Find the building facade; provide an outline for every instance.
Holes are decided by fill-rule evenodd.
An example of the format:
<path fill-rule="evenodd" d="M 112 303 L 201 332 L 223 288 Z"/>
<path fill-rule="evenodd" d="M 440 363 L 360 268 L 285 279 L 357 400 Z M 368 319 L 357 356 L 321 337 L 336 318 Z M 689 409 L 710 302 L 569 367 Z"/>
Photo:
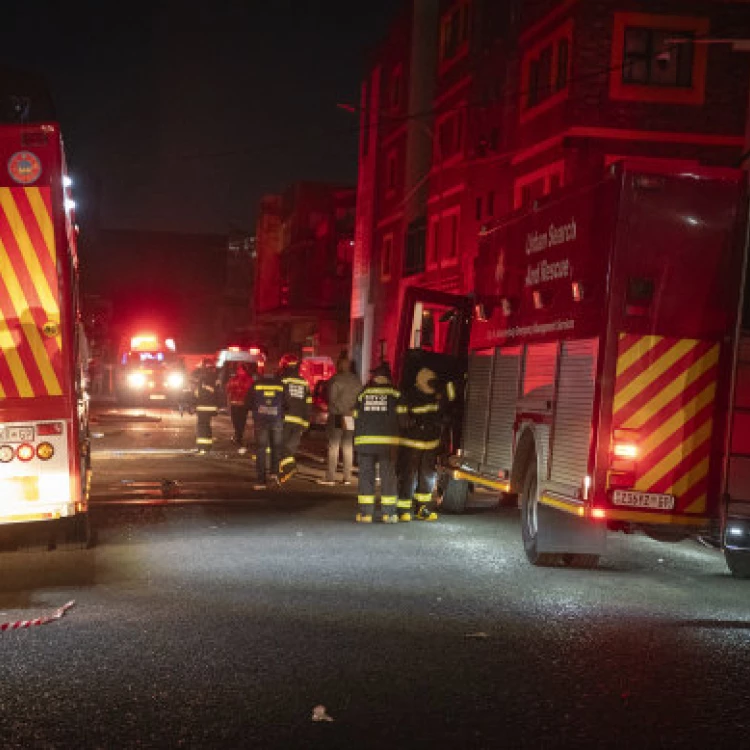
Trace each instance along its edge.
<path fill-rule="evenodd" d="M 267 347 L 272 357 L 287 351 L 335 356 L 349 345 L 349 313 L 352 290 L 352 263 L 354 244 L 354 218 L 356 193 L 354 187 L 312 182 L 299 182 L 289 187 L 282 195 L 265 197 L 261 203 L 256 232 L 256 273 L 253 324 L 259 343 Z"/>
<path fill-rule="evenodd" d="M 736 166 L 745 142 L 750 56 L 717 39 L 750 37 L 750 5 L 738 0 L 509 0 L 412 0 L 381 46 L 362 85 L 360 159 L 351 336 L 363 370 L 381 357 L 392 358 L 403 290 L 413 285 L 471 295 L 478 237 L 482 227 L 566 186 L 594 181 L 608 165 L 626 156 L 669 161 L 687 167 L 700 164 Z"/>

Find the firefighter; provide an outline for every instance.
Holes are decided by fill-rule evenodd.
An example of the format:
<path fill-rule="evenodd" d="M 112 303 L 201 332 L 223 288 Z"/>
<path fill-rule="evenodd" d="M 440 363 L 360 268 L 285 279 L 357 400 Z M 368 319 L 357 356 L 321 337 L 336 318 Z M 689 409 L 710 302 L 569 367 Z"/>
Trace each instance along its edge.
<path fill-rule="evenodd" d="M 405 419 L 406 427 L 402 436 L 399 458 L 399 491 L 398 508 L 400 521 L 411 521 L 415 504 L 417 520 L 435 521 L 438 517 L 433 498 L 436 482 L 436 465 L 448 412 L 448 402 L 453 400 L 455 390 L 451 382 L 442 387 L 436 373 L 429 368 L 423 367 L 418 372 L 415 383 L 407 392 L 402 401 L 407 413 Z"/>
<path fill-rule="evenodd" d="M 397 482 L 395 466 L 399 443 L 400 415 L 407 410 L 400 404 L 401 394 L 392 384 L 392 377 L 389 365 L 385 361 L 373 370 L 371 380 L 358 396 L 354 413 L 355 421 L 354 445 L 358 455 L 359 473 L 359 488 L 357 522 L 372 523 L 376 500 L 375 487 L 376 468 L 379 469 L 381 484 L 381 520 L 385 523 L 395 523 L 399 520 L 396 512 L 397 494 Z"/>
<path fill-rule="evenodd" d="M 216 371 L 209 360 L 204 360 L 197 374 L 197 378 L 193 393 L 196 416 L 196 445 L 199 454 L 204 455 L 210 451 L 213 445 L 212 426 L 211 420 L 218 412 L 216 397 Z"/>
<path fill-rule="evenodd" d="M 238 448 L 239 454 L 244 454 L 248 451 L 244 441 L 244 434 L 248 415 L 247 396 L 249 391 L 253 384 L 253 378 L 249 370 L 244 363 L 240 363 L 228 381 L 226 387 L 230 408 L 230 414 L 234 432 L 231 440 Z"/>
<path fill-rule="evenodd" d="M 302 435 L 309 427 L 312 398 L 307 380 L 299 375 L 300 359 L 296 354 L 287 353 L 280 358 L 279 365 L 280 376 L 284 387 L 284 400 L 283 455 L 279 468 L 281 482 L 287 481 L 296 471 L 296 461 L 295 457 Z"/>
<path fill-rule="evenodd" d="M 266 488 L 269 480 L 278 483 L 278 467 L 283 445 L 284 403 L 284 386 L 279 376 L 268 373 L 257 378 L 248 392 L 247 406 L 252 410 L 255 440 L 257 481 L 253 489 L 260 490 Z"/>

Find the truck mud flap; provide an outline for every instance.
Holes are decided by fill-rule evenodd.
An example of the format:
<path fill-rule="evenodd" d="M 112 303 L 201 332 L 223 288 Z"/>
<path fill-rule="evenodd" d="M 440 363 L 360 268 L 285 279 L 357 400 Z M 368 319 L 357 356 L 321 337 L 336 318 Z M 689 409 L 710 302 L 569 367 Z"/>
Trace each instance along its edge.
<path fill-rule="evenodd" d="M 607 532 L 606 527 L 603 523 L 595 523 L 583 519 L 576 515 L 558 510 L 540 503 L 538 509 L 537 549 L 539 553 L 601 555 L 605 552 Z"/>

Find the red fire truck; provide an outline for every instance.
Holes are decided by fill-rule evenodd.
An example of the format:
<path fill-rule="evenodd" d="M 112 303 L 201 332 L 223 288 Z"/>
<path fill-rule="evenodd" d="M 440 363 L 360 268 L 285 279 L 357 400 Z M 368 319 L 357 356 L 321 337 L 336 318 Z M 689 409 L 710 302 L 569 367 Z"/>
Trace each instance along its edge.
<path fill-rule="evenodd" d="M 750 345 L 740 346 L 748 176 L 739 170 L 658 168 L 633 161 L 615 164 L 598 183 L 569 190 L 484 229 L 480 238 L 472 316 L 465 315 L 467 300 L 434 300 L 448 312 L 441 317 L 461 330 L 472 317 L 460 438 L 444 473 L 443 510 L 461 511 L 472 485 L 497 489 L 510 504 L 520 502 L 522 539 L 527 557 L 535 565 L 595 566 L 604 550 L 607 531 L 642 532 L 659 541 L 675 541 L 696 535 L 723 547 L 730 570 L 738 577 L 750 577 Z M 400 336 L 413 346 L 431 297 L 411 289 Z M 454 348 L 453 372 L 459 371 L 463 350 Z M 411 350 L 403 361 L 419 360 L 420 354 Z"/>
<path fill-rule="evenodd" d="M 0 536 L 11 545 L 39 532 L 47 544 L 89 545 L 88 504 L 90 461 L 86 383 L 87 347 L 79 313 L 75 217 L 60 130 L 41 83 L 27 75 L 6 74 L 0 92 L 0 278 Z"/>

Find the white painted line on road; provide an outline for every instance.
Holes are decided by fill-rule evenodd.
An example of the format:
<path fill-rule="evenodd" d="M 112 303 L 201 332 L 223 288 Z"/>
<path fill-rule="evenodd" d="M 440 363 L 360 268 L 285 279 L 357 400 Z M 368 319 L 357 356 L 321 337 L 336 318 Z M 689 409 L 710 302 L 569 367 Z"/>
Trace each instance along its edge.
<path fill-rule="evenodd" d="M 92 450 L 92 457 L 99 459 L 115 459 L 128 457 L 159 456 L 165 457 L 183 455 L 196 455 L 195 449 L 160 449 L 146 448 L 144 449 L 101 450 Z"/>

